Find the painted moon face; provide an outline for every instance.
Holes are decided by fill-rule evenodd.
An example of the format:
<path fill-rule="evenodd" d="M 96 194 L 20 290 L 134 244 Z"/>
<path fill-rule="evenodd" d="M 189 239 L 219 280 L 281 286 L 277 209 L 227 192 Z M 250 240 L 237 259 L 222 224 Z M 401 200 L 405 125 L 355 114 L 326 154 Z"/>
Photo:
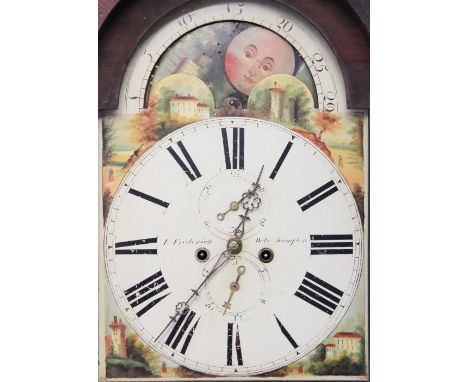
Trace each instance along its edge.
<path fill-rule="evenodd" d="M 293 75 L 294 72 L 295 62 L 293 50 L 289 43 L 272 31 L 259 27 L 253 27 L 243 31 L 236 36 L 229 45 L 225 57 L 225 68 L 226 76 L 234 87 L 241 92 L 248 95 L 254 86 L 262 79 L 273 74 L 286 74 Z"/>

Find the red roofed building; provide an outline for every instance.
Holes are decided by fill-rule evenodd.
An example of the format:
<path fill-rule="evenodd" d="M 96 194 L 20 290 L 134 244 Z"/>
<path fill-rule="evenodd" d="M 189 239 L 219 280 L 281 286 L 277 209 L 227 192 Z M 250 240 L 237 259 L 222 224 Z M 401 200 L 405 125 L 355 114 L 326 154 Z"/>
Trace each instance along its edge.
<path fill-rule="evenodd" d="M 198 114 L 201 118 L 205 119 L 206 118 L 210 118 L 210 106 L 205 103 L 198 103 L 197 106 L 198 110 Z"/>
<path fill-rule="evenodd" d="M 326 358 L 331 357 L 335 355 L 336 347 L 336 345 L 334 344 L 327 344 L 325 345 L 326 353 Z"/>
<path fill-rule="evenodd" d="M 193 96 L 189 94 L 185 96 L 176 94 L 175 96 L 170 97 L 169 103 L 170 105 L 170 120 L 199 120 L 211 117 L 210 116 L 210 108 L 207 104 L 199 102 L 198 98 Z"/>
<path fill-rule="evenodd" d="M 333 340 L 334 343 L 328 344 L 325 345 L 326 351 L 326 357 L 333 357 L 339 355 L 347 355 L 353 357 L 357 357 L 361 354 L 362 348 L 362 337 L 359 333 L 353 332 L 339 332 L 334 335 Z"/>

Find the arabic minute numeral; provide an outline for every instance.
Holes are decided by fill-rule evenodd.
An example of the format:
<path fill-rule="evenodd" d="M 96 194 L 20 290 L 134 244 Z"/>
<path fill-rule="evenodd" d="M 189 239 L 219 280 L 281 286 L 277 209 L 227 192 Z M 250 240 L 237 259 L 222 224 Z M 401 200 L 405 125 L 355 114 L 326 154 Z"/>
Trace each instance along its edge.
<path fill-rule="evenodd" d="M 318 72 L 322 72 L 324 70 L 328 70 L 327 66 L 323 63 L 323 56 L 319 53 L 318 52 L 313 54 L 312 59 L 314 67 Z"/>
<path fill-rule="evenodd" d="M 286 18 L 282 16 L 280 16 L 276 19 L 278 24 L 277 25 L 278 28 L 281 29 L 286 32 L 290 32 L 293 28 L 293 25 L 291 21 Z"/>
<path fill-rule="evenodd" d="M 229 2 L 227 5 L 227 11 L 228 13 L 232 13 L 234 15 L 238 15 L 242 14 L 242 10 L 243 11 L 241 7 L 242 7 L 246 4 L 244 3 L 237 3 L 236 5 L 232 6 L 231 5 Z"/>
<path fill-rule="evenodd" d="M 186 14 L 178 19 L 178 22 L 181 27 L 186 26 L 187 26 L 192 23 L 193 19 L 191 15 L 190 14 Z"/>
<path fill-rule="evenodd" d="M 334 92 L 330 91 L 329 90 L 325 96 L 324 95 L 323 102 L 324 104 L 325 110 L 330 112 L 335 110 L 335 99 L 336 97 Z"/>

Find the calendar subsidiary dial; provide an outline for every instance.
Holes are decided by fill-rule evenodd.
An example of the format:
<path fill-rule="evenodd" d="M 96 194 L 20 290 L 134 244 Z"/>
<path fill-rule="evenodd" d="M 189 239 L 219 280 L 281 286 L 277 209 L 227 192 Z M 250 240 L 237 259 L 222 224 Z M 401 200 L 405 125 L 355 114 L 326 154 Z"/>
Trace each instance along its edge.
<path fill-rule="evenodd" d="M 109 211 L 105 234 L 105 264 L 113 294 L 122 312 L 134 329 L 148 345 L 174 362 L 200 372 L 222 376 L 244 376 L 272 371 L 303 357 L 323 341 L 339 323 L 352 301 L 360 278 L 364 257 L 361 221 L 352 193 L 337 168 L 317 147 L 289 129 L 267 121 L 240 117 L 223 117 L 189 124 L 162 139 L 138 159 L 121 183 Z"/>

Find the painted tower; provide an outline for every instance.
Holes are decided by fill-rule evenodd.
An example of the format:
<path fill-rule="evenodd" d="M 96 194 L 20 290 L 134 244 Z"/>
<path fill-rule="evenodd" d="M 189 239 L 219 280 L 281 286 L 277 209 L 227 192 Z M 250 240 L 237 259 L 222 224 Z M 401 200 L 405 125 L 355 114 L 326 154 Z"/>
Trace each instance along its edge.
<path fill-rule="evenodd" d="M 114 316 L 114 321 L 108 326 L 111 328 L 110 343 L 112 345 L 114 354 L 120 357 L 125 358 L 127 357 L 126 344 L 126 334 L 125 336 L 126 325 L 122 323 L 122 319 L 118 320 L 116 316 Z"/>
<path fill-rule="evenodd" d="M 278 120 L 282 120 L 283 116 L 284 106 L 283 108 L 284 96 L 285 91 L 281 88 L 277 82 L 274 82 L 274 86 L 271 88 L 269 88 L 271 96 L 271 105 L 270 114 L 272 118 Z"/>

